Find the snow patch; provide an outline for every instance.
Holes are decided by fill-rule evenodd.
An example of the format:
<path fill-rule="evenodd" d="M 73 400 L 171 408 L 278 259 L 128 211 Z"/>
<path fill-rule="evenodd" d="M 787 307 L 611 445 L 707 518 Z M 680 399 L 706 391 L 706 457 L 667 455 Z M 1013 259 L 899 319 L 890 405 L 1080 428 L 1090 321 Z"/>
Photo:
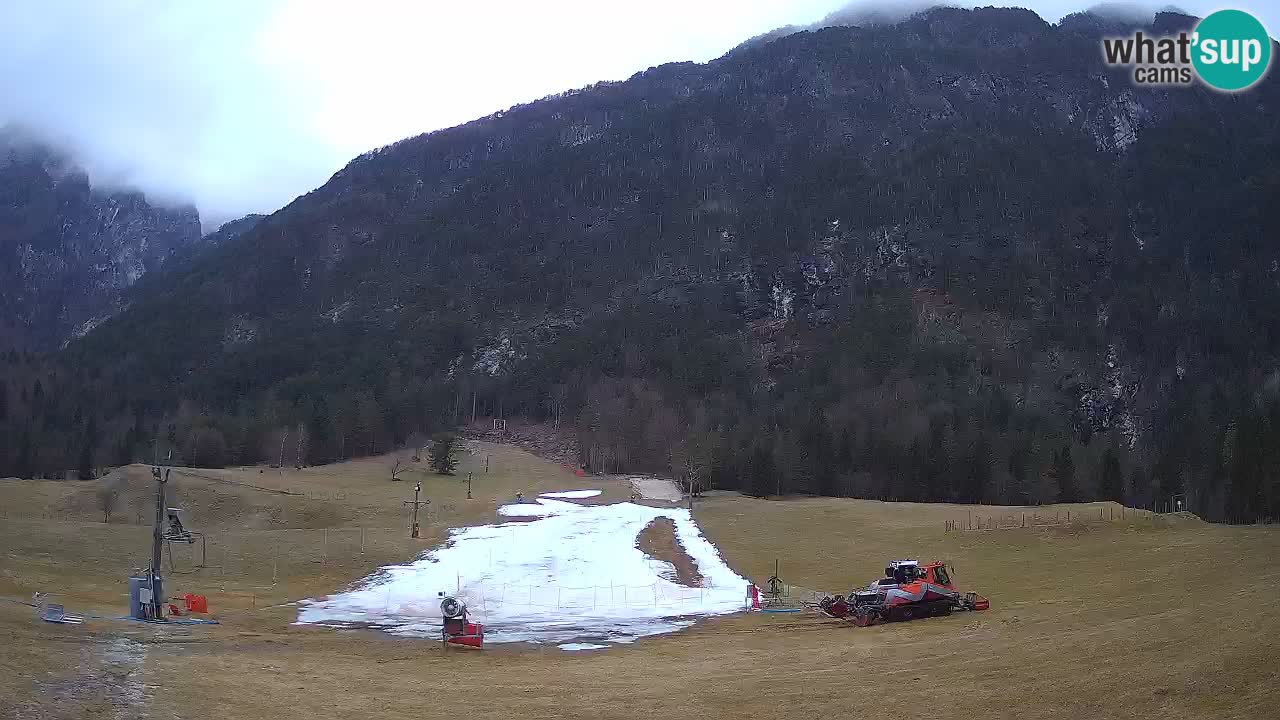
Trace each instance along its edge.
<path fill-rule="evenodd" d="M 332 323 L 337 324 L 349 311 L 354 304 L 350 299 L 334 306 L 321 314 Z"/>
<path fill-rule="evenodd" d="M 517 354 L 509 338 L 503 337 L 499 343 L 482 351 L 472 367 L 473 371 L 486 373 L 490 376 L 497 376 L 507 364 L 517 359 Z"/>
<path fill-rule="evenodd" d="M 796 296 L 795 292 L 788 287 L 781 281 L 776 281 L 773 286 L 771 292 L 771 296 L 773 304 L 773 318 L 785 320 L 790 318 L 793 313 L 793 303 Z"/>
<path fill-rule="evenodd" d="M 603 491 L 596 489 L 585 489 L 583 490 L 577 490 L 545 493 L 541 493 L 539 497 L 548 498 L 579 499 L 583 499 L 601 495 Z"/>
<path fill-rule="evenodd" d="M 591 650 L 606 649 L 610 646 L 590 643 L 566 643 L 558 645 L 559 649 L 567 651 L 582 651 Z"/>
<path fill-rule="evenodd" d="M 88 319 L 71 330 L 71 338 L 81 338 L 91 332 L 104 322 L 113 316 L 110 314 L 105 314 Z"/>
<path fill-rule="evenodd" d="M 1113 135 L 1114 147 L 1118 150 L 1122 150 L 1137 141 L 1137 134 L 1129 115 L 1117 113 L 1113 119 Z"/>
<path fill-rule="evenodd" d="M 540 500 L 538 504 L 523 503 L 521 504 L 513 504 L 499 507 L 497 512 L 501 515 L 511 517 L 544 517 L 555 514 L 555 509 L 548 504 L 540 504 Z"/>
<path fill-rule="evenodd" d="M 652 508 L 631 503 L 590 506 L 541 498 L 533 507 L 550 511 L 535 521 L 453 529 L 446 544 L 408 564 L 383 567 L 348 591 L 300 602 L 298 623 L 340 627 L 372 627 L 400 636 L 439 638 L 441 616 L 437 592 L 448 592 L 466 603 L 473 620 L 484 624 L 489 642 L 579 643 L 623 643 L 688 627 L 701 617 L 741 612 L 748 582 L 732 570 L 702 533 L 686 508 Z M 637 547 L 638 534 L 659 516 L 673 520 L 677 538 L 703 577 L 702 587 L 687 587 L 667 579 L 675 576 L 673 565 L 647 555 Z M 506 506 L 498 510 L 504 514 L 527 514 L 530 506 Z"/>

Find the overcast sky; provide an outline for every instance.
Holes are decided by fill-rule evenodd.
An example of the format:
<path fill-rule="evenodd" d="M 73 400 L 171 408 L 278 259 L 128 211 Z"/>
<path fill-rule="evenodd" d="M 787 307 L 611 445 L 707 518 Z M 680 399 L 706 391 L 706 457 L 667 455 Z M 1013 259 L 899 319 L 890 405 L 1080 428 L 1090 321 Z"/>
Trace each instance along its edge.
<path fill-rule="evenodd" d="M 156 200 L 195 202 L 208 226 L 251 212 L 270 212 L 319 185 L 356 154 L 408 136 L 456 124 L 538 97 L 602 80 L 616 80 L 665 61 L 713 59 L 745 39 L 783 25 L 815 23 L 849 0 L 651 0 L 623 2 L 568 0 L 525 2 L 402 0 L 323 1 L 319 0 L 232 0 L 177 2 L 166 0 L 6 0 L 0 3 L 0 123 L 19 121 L 73 149 L 96 183 L 138 186 Z M 1051 22 L 1090 3 L 1036 0 L 1026 3 Z M 1252 0 L 1237 6 L 1259 15 L 1275 35 L 1280 0 Z M 1177 4 L 1200 16 L 1218 8 L 1217 2 L 1194 0 Z"/>

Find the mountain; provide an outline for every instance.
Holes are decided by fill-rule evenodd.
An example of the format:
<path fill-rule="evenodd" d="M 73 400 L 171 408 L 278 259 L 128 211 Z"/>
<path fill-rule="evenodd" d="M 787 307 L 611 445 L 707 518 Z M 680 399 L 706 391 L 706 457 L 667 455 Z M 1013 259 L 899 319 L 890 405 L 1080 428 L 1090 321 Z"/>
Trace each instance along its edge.
<path fill-rule="evenodd" d="M 260 214 L 249 214 L 241 218 L 223 223 L 214 231 L 207 234 L 201 239 L 203 243 L 217 245 L 240 236 L 253 229 L 265 216 Z"/>
<path fill-rule="evenodd" d="M 125 190 L 105 190 L 91 187 L 87 174 L 68 157 L 12 127 L 0 129 L 0 348 L 53 348 L 69 337 L 82 335 L 118 309 L 122 291 L 134 284 L 142 275 L 162 267 L 177 250 L 199 239 L 199 219 L 195 208 L 168 209 L 152 206 L 141 193 Z"/>
<path fill-rule="evenodd" d="M 801 492 L 919 500 L 1031 502 L 1106 496 L 1158 507 L 1181 493 L 1189 507 L 1219 520 L 1280 516 L 1280 255 L 1275 244 L 1280 184 L 1275 76 L 1237 97 L 1195 88 L 1143 88 L 1101 63 L 1100 38 L 1115 23 L 1078 16 L 1055 27 L 1025 9 L 933 10 L 894 24 L 803 31 L 747 44 L 707 64 L 676 63 L 550 98 L 363 154 L 314 191 L 171 273 L 150 276 L 131 293 L 132 304 L 38 369 L 17 358 L 11 384 L 10 465 L 18 472 L 53 472 L 89 455 L 121 462 L 143 454 L 154 437 L 192 464 L 247 463 L 275 456 L 285 433 L 298 462 L 318 463 L 387 450 L 420 434 L 491 416 L 554 420 L 575 437 L 591 470 L 659 470 L 753 493 Z M 1192 26 L 1194 18 L 1162 13 L 1148 30 Z M 31 401 L 34 376 L 43 380 L 43 401 Z"/>

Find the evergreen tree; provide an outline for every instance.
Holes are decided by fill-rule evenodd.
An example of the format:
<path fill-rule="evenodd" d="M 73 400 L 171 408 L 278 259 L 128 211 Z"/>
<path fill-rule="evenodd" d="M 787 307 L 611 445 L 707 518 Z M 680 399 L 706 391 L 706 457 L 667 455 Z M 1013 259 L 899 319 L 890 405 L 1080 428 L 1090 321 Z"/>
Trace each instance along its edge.
<path fill-rule="evenodd" d="M 969 453 L 964 481 L 961 500 L 968 503 L 977 503 L 982 501 L 984 492 L 988 490 L 992 483 L 991 452 L 990 444 L 985 433 L 980 432 Z"/>
<path fill-rule="evenodd" d="M 115 450 L 115 464 L 121 466 L 130 464 L 133 460 L 133 452 L 132 429 L 129 430 L 116 445 Z"/>
<path fill-rule="evenodd" d="M 99 441 L 96 417 L 90 414 L 82 439 L 81 450 L 77 467 L 77 474 L 80 480 L 88 480 L 94 478 L 94 463 L 97 446 Z"/>
<path fill-rule="evenodd" d="M 332 416 L 324 396 L 319 396 L 312 404 L 311 411 L 307 420 L 308 446 L 308 462 L 313 465 L 323 464 L 332 462 L 336 456 Z"/>
<path fill-rule="evenodd" d="M 29 426 L 23 429 L 19 446 L 18 456 L 15 465 L 18 478 L 30 479 L 35 476 L 33 441 L 32 434 Z"/>
<path fill-rule="evenodd" d="M 838 494 L 836 461 L 836 449 L 834 445 L 834 439 L 825 420 L 820 413 L 815 413 L 812 423 L 812 432 L 810 458 L 813 469 L 813 473 L 817 480 L 816 487 L 818 494 L 826 496 L 833 496 Z"/>
<path fill-rule="evenodd" d="M 929 431 L 929 442 L 924 459 L 923 476 L 923 485 L 924 495 L 915 499 L 926 499 L 933 498 L 941 500 L 952 500 L 946 496 L 948 483 L 946 478 L 948 465 L 945 440 L 945 428 L 943 422 L 937 419 L 931 419 Z"/>
<path fill-rule="evenodd" d="M 1008 463 L 1008 470 L 1011 480 L 1011 485 L 1002 501 L 1014 504 L 1026 504 L 1029 500 L 1029 490 L 1027 462 L 1029 453 L 1025 447 L 1015 446 L 1010 453 Z"/>
<path fill-rule="evenodd" d="M 1146 495 L 1147 486 L 1147 481 L 1145 473 L 1141 467 L 1135 466 L 1130 473 L 1129 484 L 1129 491 L 1132 498 L 1140 498 Z M 1137 500 L 1138 504 L 1140 505 L 1145 501 Z"/>
<path fill-rule="evenodd" d="M 847 472 L 853 469 L 854 461 L 854 450 L 852 438 L 848 428 L 844 428 L 841 433 L 835 460 L 836 467 L 843 472 Z"/>
<path fill-rule="evenodd" d="M 1108 447 L 1104 454 L 1099 481 L 1099 496 L 1103 499 L 1123 503 L 1125 499 L 1124 495 L 1123 476 L 1118 451 L 1113 442 Z"/>
<path fill-rule="evenodd" d="M 1070 444 L 1066 444 L 1054 455 L 1052 472 L 1054 480 L 1058 486 L 1059 500 L 1063 502 L 1079 502 L 1081 498 L 1075 476 L 1075 466 L 1071 451 Z"/>
<path fill-rule="evenodd" d="M 1262 486 L 1261 480 L 1266 470 L 1264 461 L 1265 431 L 1262 421 L 1252 413 L 1238 421 L 1231 452 L 1230 473 L 1230 490 L 1227 503 L 1227 513 L 1237 522 L 1253 520 L 1261 504 Z M 1167 496 L 1174 490 L 1161 486 L 1159 502 L 1167 502 Z"/>
<path fill-rule="evenodd" d="M 774 490 L 777 473 L 772 449 L 760 442 L 756 442 L 753 448 L 748 466 L 748 473 L 747 494 L 757 497 L 768 497 Z"/>
<path fill-rule="evenodd" d="M 449 433 L 440 433 L 433 438 L 433 443 L 429 453 L 429 465 L 439 474 L 453 474 L 456 466 L 456 455 L 458 443 L 456 436 Z"/>

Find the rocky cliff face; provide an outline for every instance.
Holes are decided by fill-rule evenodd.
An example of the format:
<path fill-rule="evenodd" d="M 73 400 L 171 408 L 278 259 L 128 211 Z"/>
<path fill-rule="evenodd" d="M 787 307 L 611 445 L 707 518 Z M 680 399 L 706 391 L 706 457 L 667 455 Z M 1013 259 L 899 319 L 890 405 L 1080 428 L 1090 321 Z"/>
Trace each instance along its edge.
<path fill-rule="evenodd" d="M 0 130 L 0 347 L 52 348 L 73 336 L 82 335 L 121 307 L 122 292 L 142 276 L 163 266 L 178 249 L 200 238 L 199 215 L 193 207 L 170 209 L 153 206 L 140 192 L 94 188 L 85 172 L 63 154 L 10 130 Z"/>

